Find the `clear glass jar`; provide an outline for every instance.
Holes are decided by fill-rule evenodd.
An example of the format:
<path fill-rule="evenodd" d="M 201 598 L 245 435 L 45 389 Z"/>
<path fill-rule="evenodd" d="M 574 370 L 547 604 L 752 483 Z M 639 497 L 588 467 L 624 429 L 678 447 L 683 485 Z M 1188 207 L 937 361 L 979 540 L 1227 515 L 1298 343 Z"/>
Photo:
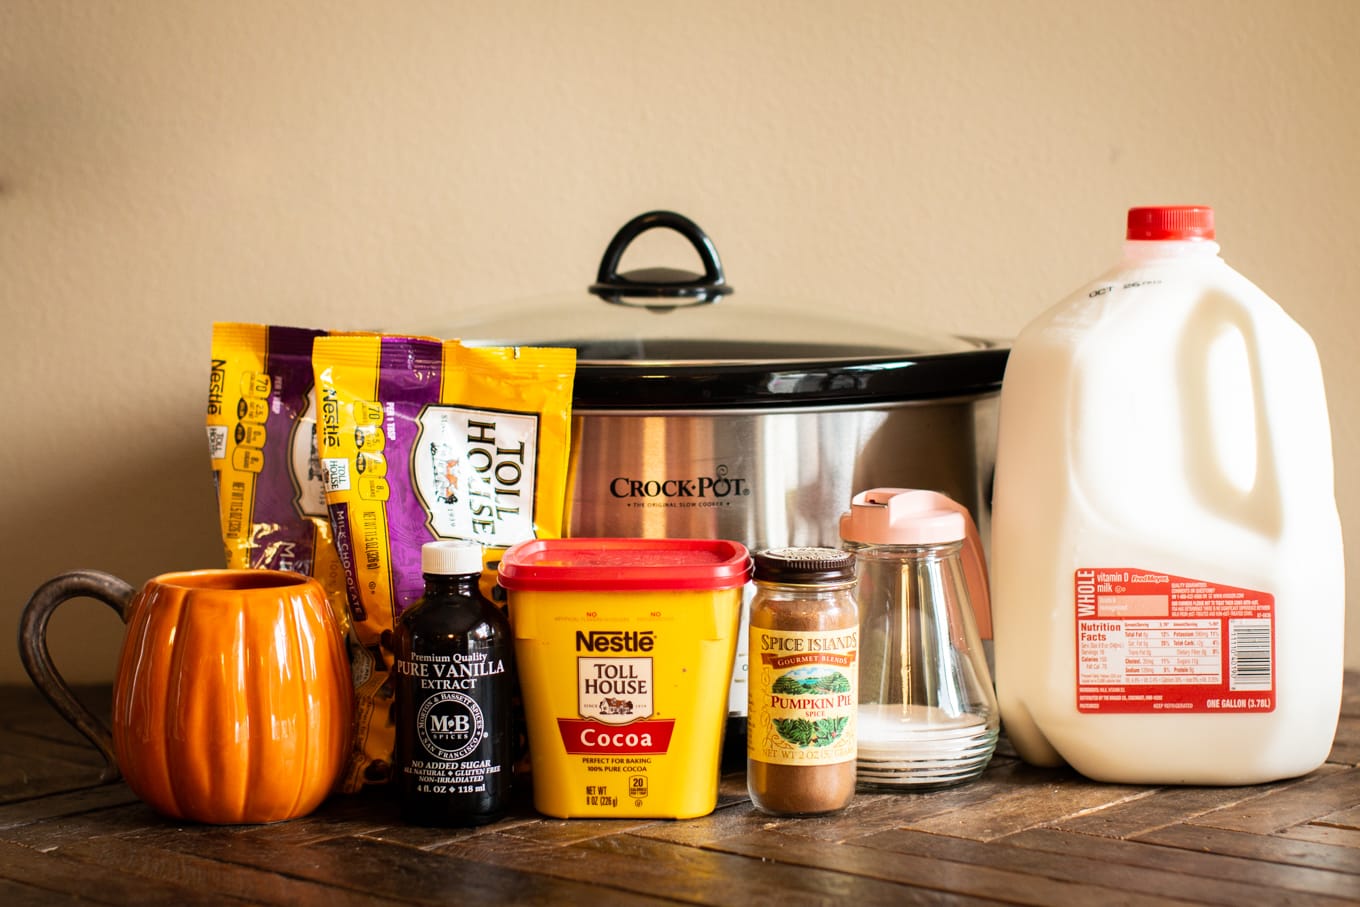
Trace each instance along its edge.
<path fill-rule="evenodd" d="M 975 620 L 975 596 L 987 596 L 981 548 L 961 506 L 937 493 L 921 490 L 877 489 L 857 495 L 841 524 L 843 545 L 856 556 L 858 575 L 856 594 L 860 615 L 861 671 L 858 735 L 859 788 L 879 790 L 923 790 L 967 782 L 981 774 L 992 757 L 999 731 L 999 715 L 987 662 Z"/>

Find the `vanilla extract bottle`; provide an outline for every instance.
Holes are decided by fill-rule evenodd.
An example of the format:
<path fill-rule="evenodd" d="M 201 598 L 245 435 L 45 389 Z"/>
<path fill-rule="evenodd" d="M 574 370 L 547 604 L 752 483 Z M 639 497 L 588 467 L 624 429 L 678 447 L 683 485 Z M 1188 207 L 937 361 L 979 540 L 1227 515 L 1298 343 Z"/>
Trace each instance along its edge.
<path fill-rule="evenodd" d="M 494 821 L 506 813 L 510 794 L 514 733 L 513 713 L 514 677 L 512 640 L 506 615 L 480 593 L 479 580 L 483 565 L 481 546 L 469 541 L 435 541 L 422 546 L 422 560 L 425 588 L 422 598 L 402 613 L 395 628 L 393 645 L 396 722 L 395 776 L 404 820 L 421 825 L 474 826 Z"/>

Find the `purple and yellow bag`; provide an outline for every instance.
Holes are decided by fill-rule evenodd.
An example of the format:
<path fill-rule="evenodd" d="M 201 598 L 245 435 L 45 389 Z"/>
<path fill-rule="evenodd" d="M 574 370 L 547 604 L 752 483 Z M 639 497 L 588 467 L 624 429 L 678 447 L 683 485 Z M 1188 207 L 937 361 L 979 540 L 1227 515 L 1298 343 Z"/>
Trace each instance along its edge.
<path fill-rule="evenodd" d="M 346 791 L 388 780 L 394 737 L 390 713 L 390 635 L 397 617 L 422 595 L 421 546 L 433 539 L 468 539 L 483 545 L 488 566 L 482 585 L 493 585 L 495 563 L 506 547 L 529 538 L 559 538 L 563 529 L 575 350 L 551 348 L 479 348 L 427 338 L 369 335 L 317 336 L 311 353 L 318 396 L 318 448 L 337 550 L 345 572 L 348 605 L 358 646 L 351 648 L 356 687 L 356 754 L 344 781 Z"/>
<path fill-rule="evenodd" d="M 302 328 L 239 323 L 214 323 L 212 332 L 210 373 L 206 425 L 227 567 L 289 570 L 313 576 L 322 583 L 342 624 L 346 623 L 343 570 L 333 542 L 316 442 L 316 401 L 311 356 L 313 340 L 326 332 Z"/>

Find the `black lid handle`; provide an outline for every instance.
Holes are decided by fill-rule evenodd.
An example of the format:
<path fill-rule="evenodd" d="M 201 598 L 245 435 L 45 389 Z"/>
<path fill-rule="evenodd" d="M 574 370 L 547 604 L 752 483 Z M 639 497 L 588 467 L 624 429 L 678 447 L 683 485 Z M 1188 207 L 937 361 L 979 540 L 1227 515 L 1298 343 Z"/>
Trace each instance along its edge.
<path fill-rule="evenodd" d="M 628 222 L 616 233 L 606 249 L 599 268 L 597 282 L 591 285 L 590 292 L 612 303 L 630 304 L 627 297 L 671 300 L 667 304 L 643 303 L 647 308 L 668 309 L 681 305 L 690 305 L 713 302 L 733 291 L 726 281 L 716 249 L 711 240 L 695 222 L 676 212 L 658 210 L 639 215 Z M 619 274 L 618 267 L 627 248 L 641 233 L 654 228 L 670 228 L 690 241 L 705 268 L 702 275 L 674 268 L 646 268 Z"/>

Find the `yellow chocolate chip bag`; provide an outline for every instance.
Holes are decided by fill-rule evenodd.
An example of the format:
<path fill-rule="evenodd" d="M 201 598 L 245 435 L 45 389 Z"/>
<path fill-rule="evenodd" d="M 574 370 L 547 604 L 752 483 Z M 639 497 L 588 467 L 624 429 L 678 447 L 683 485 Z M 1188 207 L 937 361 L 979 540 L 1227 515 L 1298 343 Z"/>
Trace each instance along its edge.
<path fill-rule="evenodd" d="M 352 646 L 357 697 L 356 750 L 344 783 L 345 791 L 388 780 L 394 735 L 391 717 L 390 636 L 396 618 L 422 595 L 421 546 L 432 539 L 468 539 L 484 545 L 490 577 L 501 552 L 516 542 L 534 538 L 558 538 L 562 532 L 570 438 L 571 397 L 575 366 L 575 350 L 548 348 L 479 348 L 430 338 L 375 336 L 317 336 L 311 353 L 318 396 L 318 446 L 332 526 L 345 577 L 356 646 Z"/>
<path fill-rule="evenodd" d="M 220 322 L 213 325 L 206 425 L 227 567 L 289 570 L 313 576 L 321 582 L 342 624 L 346 622 L 343 572 L 332 537 L 316 443 L 316 400 L 311 359 L 312 340 L 326 332 L 296 327 Z"/>

